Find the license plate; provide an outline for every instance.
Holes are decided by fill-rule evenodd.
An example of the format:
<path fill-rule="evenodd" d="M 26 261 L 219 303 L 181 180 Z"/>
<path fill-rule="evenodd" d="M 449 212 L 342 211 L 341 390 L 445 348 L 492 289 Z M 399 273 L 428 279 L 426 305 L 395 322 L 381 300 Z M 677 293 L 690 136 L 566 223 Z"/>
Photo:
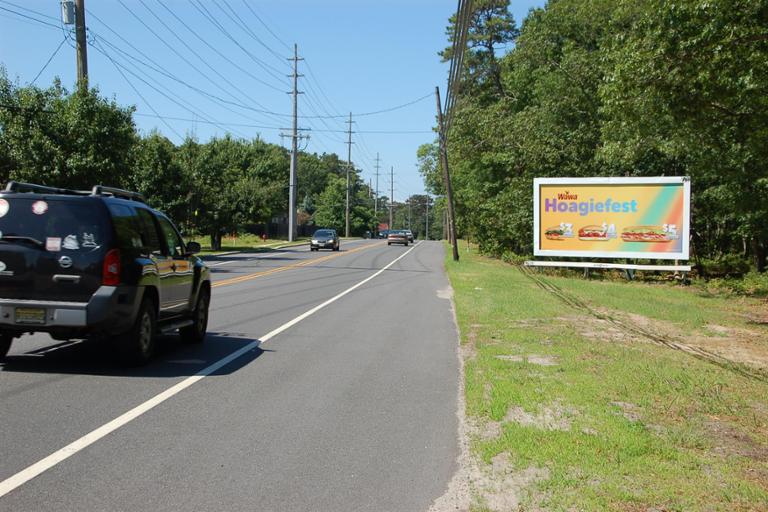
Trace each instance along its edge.
<path fill-rule="evenodd" d="M 15 319 L 16 323 L 29 324 L 45 324 L 46 313 L 46 309 L 42 308 L 15 308 Z"/>

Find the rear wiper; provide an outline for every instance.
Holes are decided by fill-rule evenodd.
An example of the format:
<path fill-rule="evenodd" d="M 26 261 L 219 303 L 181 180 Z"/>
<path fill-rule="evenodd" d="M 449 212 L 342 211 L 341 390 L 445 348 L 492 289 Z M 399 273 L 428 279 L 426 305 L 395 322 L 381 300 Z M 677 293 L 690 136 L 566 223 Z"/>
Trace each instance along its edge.
<path fill-rule="evenodd" d="M 23 241 L 32 243 L 37 246 L 41 247 L 45 247 L 45 244 L 41 241 L 34 238 L 25 236 L 7 235 L 3 235 L 0 239 L 0 241 Z"/>

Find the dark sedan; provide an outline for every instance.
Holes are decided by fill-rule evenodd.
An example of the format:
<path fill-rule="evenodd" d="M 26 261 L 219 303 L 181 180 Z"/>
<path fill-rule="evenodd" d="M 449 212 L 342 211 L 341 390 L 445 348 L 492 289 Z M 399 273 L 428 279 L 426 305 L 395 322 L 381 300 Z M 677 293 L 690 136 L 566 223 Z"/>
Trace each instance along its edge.
<path fill-rule="evenodd" d="M 340 240 L 335 230 L 331 229 L 322 229 L 315 232 L 311 239 L 310 246 L 310 251 L 316 251 L 322 248 L 329 249 L 336 251 L 340 251 Z"/>

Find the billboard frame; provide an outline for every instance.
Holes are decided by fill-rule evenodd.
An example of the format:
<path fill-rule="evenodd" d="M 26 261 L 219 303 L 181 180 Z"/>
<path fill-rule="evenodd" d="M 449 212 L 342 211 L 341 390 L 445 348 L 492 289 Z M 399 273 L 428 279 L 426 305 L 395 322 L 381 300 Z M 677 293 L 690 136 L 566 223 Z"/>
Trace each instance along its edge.
<path fill-rule="evenodd" d="M 647 259 L 690 260 L 689 246 L 690 242 L 690 177 L 685 176 L 671 177 L 600 177 L 578 178 L 534 178 L 533 184 L 534 194 L 534 256 L 601 258 L 620 259 L 624 258 Z M 545 250 L 540 248 L 541 221 L 540 216 L 540 189 L 541 185 L 657 185 L 659 184 L 682 184 L 684 195 L 682 241 L 682 248 L 680 252 L 671 253 L 667 252 L 597 251 Z"/>

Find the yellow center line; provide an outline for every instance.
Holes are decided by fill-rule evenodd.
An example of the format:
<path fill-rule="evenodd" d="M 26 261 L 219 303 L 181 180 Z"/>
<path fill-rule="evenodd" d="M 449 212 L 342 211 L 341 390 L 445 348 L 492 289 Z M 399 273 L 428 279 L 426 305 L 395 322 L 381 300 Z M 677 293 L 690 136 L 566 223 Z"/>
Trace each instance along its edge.
<path fill-rule="evenodd" d="M 261 277 L 300 267 L 307 266 L 350 254 L 370 248 L 379 244 L 369 244 L 353 249 L 318 258 L 304 260 L 293 264 L 275 268 L 268 270 L 231 278 L 219 281 L 212 284 L 212 288 L 236 284 L 252 280 Z"/>

